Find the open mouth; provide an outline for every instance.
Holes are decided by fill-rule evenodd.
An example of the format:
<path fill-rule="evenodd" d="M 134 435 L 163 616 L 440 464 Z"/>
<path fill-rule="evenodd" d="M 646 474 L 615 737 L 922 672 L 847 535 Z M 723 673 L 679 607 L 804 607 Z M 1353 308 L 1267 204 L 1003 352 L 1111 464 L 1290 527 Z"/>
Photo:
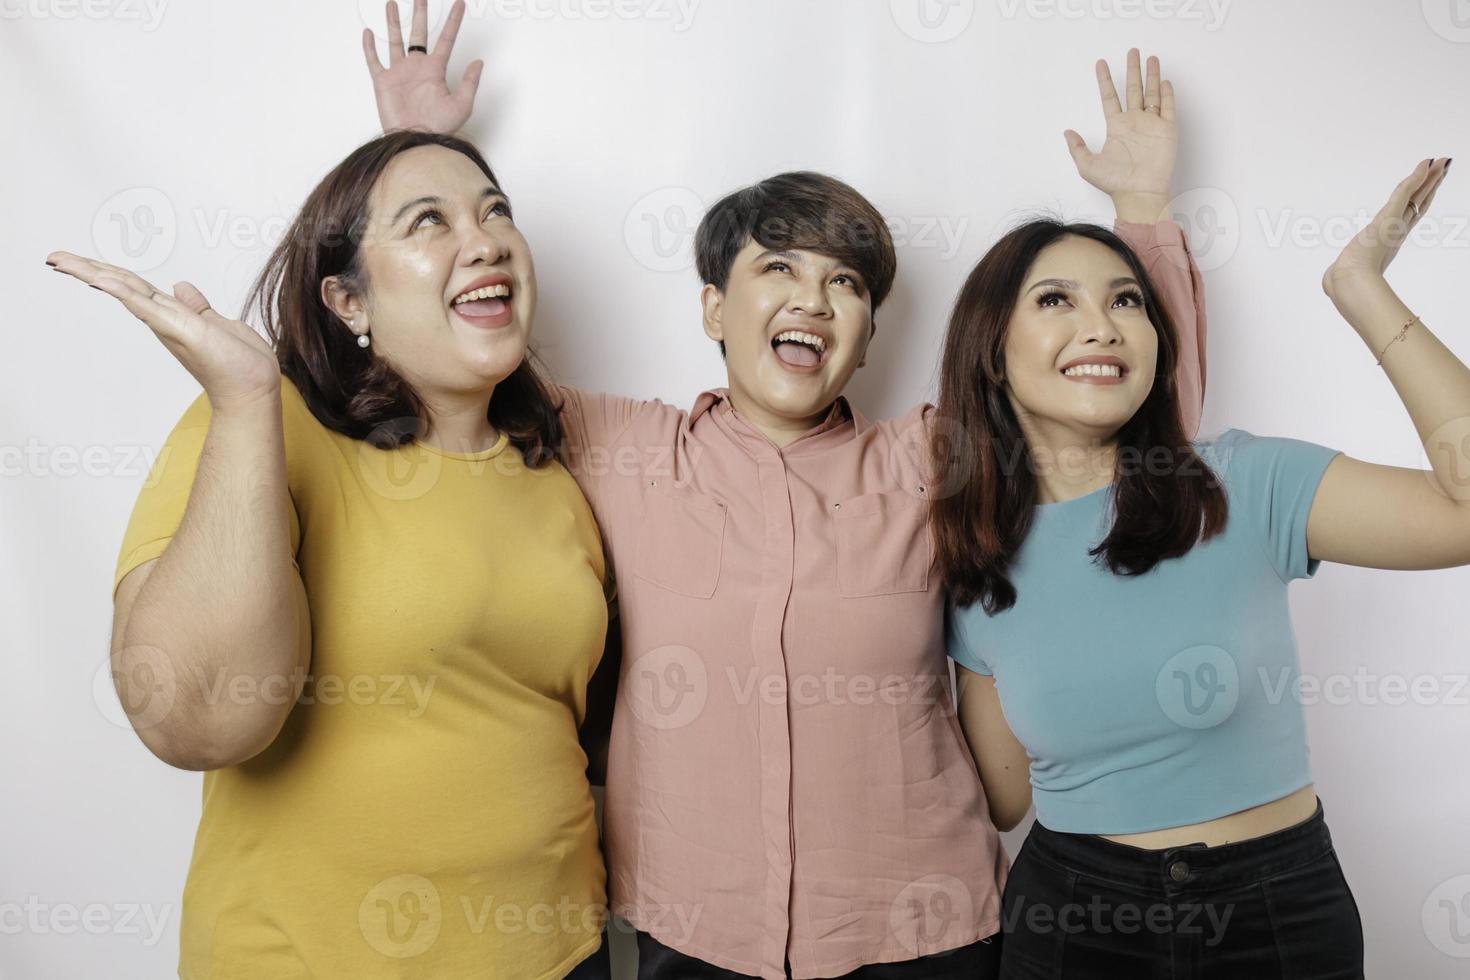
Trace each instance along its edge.
<path fill-rule="evenodd" d="M 479 326 L 491 327 L 502 326 L 510 322 L 512 309 L 512 290 L 508 281 L 469 290 L 455 297 L 451 304 L 451 309 L 465 320 Z"/>
<path fill-rule="evenodd" d="M 778 334 L 771 340 L 771 346 L 777 357 L 783 364 L 794 369 L 810 371 L 819 368 L 825 361 L 827 353 L 827 342 L 820 336 L 802 331 L 788 330 Z"/>

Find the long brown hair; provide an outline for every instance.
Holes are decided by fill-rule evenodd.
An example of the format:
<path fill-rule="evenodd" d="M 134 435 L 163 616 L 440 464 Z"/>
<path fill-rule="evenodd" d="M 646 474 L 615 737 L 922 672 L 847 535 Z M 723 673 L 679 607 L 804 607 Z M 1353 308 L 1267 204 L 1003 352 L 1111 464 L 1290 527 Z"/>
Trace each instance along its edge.
<path fill-rule="evenodd" d="M 421 436 L 426 407 L 411 385 L 382 358 L 358 346 L 354 336 L 320 298 L 320 283 L 332 275 L 360 294 L 368 285 L 359 247 L 368 226 L 370 193 L 391 160 L 400 153 L 424 145 L 438 145 L 468 156 L 496 188 L 501 184 L 474 145 L 453 136 L 415 131 L 394 131 L 365 143 L 346 157 L 312 190 L 281 243 L 274 250 L 246 298 L 245 313 L 256 310 L 275 351 L 282 373 L 296 385 L 313 415 L 327 428 L 386 449 L 410 444 Z M 540 467 L 560 453 L 562 435 L 556 407 L 534 364 L 534 353 L 528 355 L 509 377 L 497 384 L 487 411 L 488 422 L 506 434 L 531 468 Z"/>
<path fill-rule="evenodd" d="M 1179 353 L 1175 327 L 1140 261 L 1116 234 L 1098 225 L 1037 219 L 1015 228 L 994 245 L 973 269 L 955 301 L 944 345 L 938 411 L 931 443 L 935 485 L 955 492 L 936 494 L 931 506 L 931 522 L 945 585 L 957 606 L 979 602 L 990 615 L 1014 606 L 1017 591 L 1007 574 L 1029 531 L 1039 492 L 1030 452 L 1004 386 L 1004 348 L 1008 326 L 1026 278 L 1041 250 L 1070 235 L 1106 245 L 1124 260 L 1139 283 L 1147 316 L 1159 335 L 1155 383 L 1141 407 L 1116 434 L 1118 448 L 1113 495 L 1115 517 L 1108 537 L 1089 552 L 1116 575 L 1139 575 L 1224 530 L 1229 507 L 1218 478 L 1191 448 L 1182 427 L 1175 374 Z M 1157 459 L 1157 448 L 1167 449 L 1168 465 L 1130 465 L 1134 459 Z"/>

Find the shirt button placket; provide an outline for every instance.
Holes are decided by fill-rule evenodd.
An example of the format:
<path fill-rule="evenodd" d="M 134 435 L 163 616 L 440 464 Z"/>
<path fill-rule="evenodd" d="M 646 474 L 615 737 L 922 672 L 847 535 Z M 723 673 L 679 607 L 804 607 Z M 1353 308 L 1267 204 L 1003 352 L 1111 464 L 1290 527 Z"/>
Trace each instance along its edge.
<path fill-rule="evenodd" d="M 787 699 L 788 671 L 782 640 L 786 611 L 793 585 L 795 528 L 785 461 L 775 447 L 761 447 L 757 453 L 757 467 L 764 528 L 760 583 L 751 635 L 754 664 L 761 678 L 772 678 L 769 688 L 763 683 L 755 686 L 754 691 L 781 691 L 781 697 L 756 694 L 762 777 L 762 818 L 767 864 L 765 963 L 776 970 L 784 970 L 789 943 L 790 907 L 792 889 L 791 740 Z"/>

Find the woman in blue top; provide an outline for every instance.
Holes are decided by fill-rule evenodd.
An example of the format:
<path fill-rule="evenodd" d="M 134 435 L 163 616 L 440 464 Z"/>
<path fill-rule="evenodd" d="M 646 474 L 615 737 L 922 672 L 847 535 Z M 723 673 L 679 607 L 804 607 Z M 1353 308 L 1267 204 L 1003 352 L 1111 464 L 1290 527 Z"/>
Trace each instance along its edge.
<path fill-rule="evenodd" d="M 1231 430 L 1209 443 L 1185 440 L 1173 381 L 1177 342 L 1143 269 L 1118 238 L 1100 227 L 1033 221 L 1006 235 L 972 271 L 953 310 L 943 358 L 932 517 L 938 555 L 953 602 L 950 649 L 961 673 L 961 716 L 1003 830 L 1019 822 L 1034 798 L 1038 818 L 1011 870 L 1003 898 L 1003 978 L 1361 978 L 1362 928 L 1311 782 L 1286 584 L 1313 575 L 1321 560 L 1382 568 L 1421 569 L 1470 564 L 1470 494 L 1459 474 L 1470 470 L 1470 373 L 1393 293 L 1382 274 L 1439 187 L 1450 162 L 1425 160 L 1328 270 L 1322 286 L 1386 371 L 1424 441 L 1432 472 L 1369 464 L 1312 443 Z"/>

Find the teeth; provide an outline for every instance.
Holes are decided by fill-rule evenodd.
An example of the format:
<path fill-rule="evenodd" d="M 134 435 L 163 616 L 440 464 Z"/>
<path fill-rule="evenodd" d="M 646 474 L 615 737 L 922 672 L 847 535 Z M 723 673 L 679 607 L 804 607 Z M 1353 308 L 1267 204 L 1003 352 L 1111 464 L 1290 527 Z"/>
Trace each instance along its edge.
<path fill-rule="evenodd" d="M 510 287 L 506 284 L 484 287 L 461 294 L 453 300 L 452 305 L 456 305 L 473 300 L 484 299 L 496 297 L 508 297 L 511 293 Z"/>
<path fill-rule="evenodd" d="M 1069 368 L 1062 373 L 1068 376 L 1088 376 L 1121 377 L 1121 368 L 1115 365 L 1085 364 Z"/>
<path fill-rule="evenodd" d="M 803 332 L 791 330 L 780 333 L 774 339 L 773 344 L 785 341 L 793 341 L 803 343 L 813 347 L 821 354 L 825 351 L 826 343 L 821 337 Z"/>

